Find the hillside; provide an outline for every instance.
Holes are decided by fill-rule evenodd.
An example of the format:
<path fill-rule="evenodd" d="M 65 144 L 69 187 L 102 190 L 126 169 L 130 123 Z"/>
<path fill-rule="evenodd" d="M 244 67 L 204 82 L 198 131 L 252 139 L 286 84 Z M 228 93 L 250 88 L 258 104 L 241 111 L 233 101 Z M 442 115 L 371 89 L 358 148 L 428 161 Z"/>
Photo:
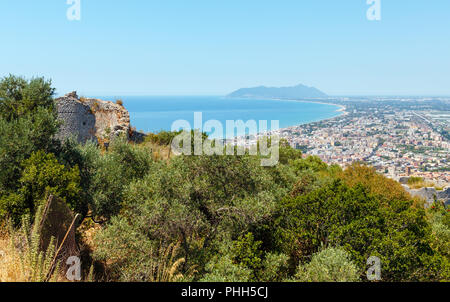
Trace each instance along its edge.
<path fill-rule="evenodd" d="M 431 281 L 450 281 L 449 241 L 450 227 L 450 213 L 443 203 L 435 202 L 427 208 L 422 198 L 412 198 L 399 183 L 380 174 L 372 167 L 355 163 L 344 169 L 337 165 L 329 165 L 316 156 L 309 156 L 294 148 L 285 140 L 269 152 L 276 156 L 278 165 L 267 167 L 260 164 L 267 154 L 246 152 L 240 155 L 237 148 L 229 155 L 226 148 L 202 135 L 202 146 L 218 146 L 216 154 L 175 155 L 171 146 L 181 132 L 148 133 L 141 144 L 131 140 L 121 130 L 129 128 L 128 115 L 121 101 L 116 104 L 88 98 L 79 98 L 73 93 L 55 100 L 51 81 L 43 78 L 28 79 L 12 76 L 0 79 L 0 192 L 0 281 L 28 282 L 70 280 L 105 282 L 348 282 L 379 280 L 384 282 Z M 67 255 L 80 257 L 80 276 L 66 275 L 70 271 L 64 264 Z M 382 265 L 382 276 L 367 275 L 367 262 L 375 255 Z M 180 141 L 192 152 L 197 142 L 190 132 L 182 134 L 188 141 Z M 86 133 L 86 141 L 72 139 L 71 134 Z M 259 147 L 269 144 L 267 140 L 259 140 Z"/>

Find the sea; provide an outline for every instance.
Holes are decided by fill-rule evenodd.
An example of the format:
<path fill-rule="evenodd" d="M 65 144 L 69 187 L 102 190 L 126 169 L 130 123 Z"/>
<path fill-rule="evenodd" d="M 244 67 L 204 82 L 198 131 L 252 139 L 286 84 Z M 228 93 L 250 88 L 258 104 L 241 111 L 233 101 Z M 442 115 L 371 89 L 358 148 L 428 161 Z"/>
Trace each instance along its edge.
<path fill-rule="evenodd" d="M 198 129 L 194 125 L 194 113 L 201 113 L 202 125 L 209 120 L 219 121 L 223 126 L 223 136 L 212 130 L 208 134 L 214 134 L 215 138 L 256 134 L 262 129 L 247 129 L 239 131 L 235 129 L 226 129 L 226 121 L 255 121 L 259 127 L 259 121 L 267 121 L 268 130 L 277 130 L 271 128 L 271 120 L 279 121 L 279 128 L 285 128 L 332 118 L 342 114 L 339 106 L 330 104 L 304 101 L 243 98 L 231 98 L 216 96 L 98 96 L 99 99 L 114 101 L 121 98 L 123 104 L 130 114 L 131 125 L 139 131 L 157 133 L 163 130 L 167 131 L 176 130 L 172 128 L 176 121 L 183 120 L 185 125 L 190 125 L 190 129 Z"/>

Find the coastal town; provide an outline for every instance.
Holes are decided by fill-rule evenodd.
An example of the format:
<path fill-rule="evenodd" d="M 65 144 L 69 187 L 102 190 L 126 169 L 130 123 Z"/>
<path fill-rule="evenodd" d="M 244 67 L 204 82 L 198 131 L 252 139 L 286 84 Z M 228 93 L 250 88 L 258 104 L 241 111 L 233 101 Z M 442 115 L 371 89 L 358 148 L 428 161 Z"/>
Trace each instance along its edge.
<path fill-rule="evenodd" d="M 399 181 L 402 177 L 419 177 L 434 184 L 438 187 L 447 187 L 450 183 L 450 98 L 425 99 L 415 98 L 410 99 L 406 98 L 342 98 L 323 101 L 341 106 L 342 115 L 328 120 L 272 131 L 271 134 L 278 134 L 282 139 L 286 139 L 292 147 L 303 150 L 305 156 L 314 155 L 319 157 L 328 164 L 337 164 L 344 167 L 356 162 L 364 162 L 376 168 L 378 172 Z M 254 136 L 249 136 L 246 144 L 251 144 L 265 134 Z"/>

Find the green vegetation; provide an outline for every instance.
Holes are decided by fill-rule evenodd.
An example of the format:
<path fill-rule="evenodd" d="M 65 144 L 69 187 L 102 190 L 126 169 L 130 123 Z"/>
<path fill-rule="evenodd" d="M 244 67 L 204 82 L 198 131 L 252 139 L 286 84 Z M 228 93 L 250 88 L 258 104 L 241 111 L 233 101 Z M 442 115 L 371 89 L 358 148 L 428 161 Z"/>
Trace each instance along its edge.
<path fill-rule="evenodd" d="M 175 137 L 181 133 L 181 131 L 179 132 L 169 132 L 163 130 L 156 134 L 151 133 L 146 137 L 146 141 L 149 142 L 155 143 L 161 145 L 170 145 L 172 141 Z"/>
<path fill-rule="evenodd" d="M 304 282 L 355 282 L 360 281 L 360 279 L 357 266 L 350 260 L 351 258 L 349 254 L 344 249 L 338 248 L 328 248 L 313 255 L 311 261 L 311 262 L 301 265 L 297 268 L 297 272 L 295 276 L 295 281 Z"/>
<path fill-rule="evenodd" d="M 17 191 L 9 194 L 5 194 L 0 200 L 0 214 L 3 216 L 8 216 L 17 224 L 25 214 L 29 214 L 34 215 L 35 211 L 47 198 L 51 194 L 56 195 L 63 199 L 72 209 L 78 212 L 82 212 L 82 201 L 79 196 L 80 190 L 79 184 L 80 180 L 79 172 L 77 167 L 71 168 L 67 168 L 63 165 L 59 164 L 54 154 L 50 153 L 48 154 L 41 151 L 32 154 L 28 159 L 23 161 L 23 170 L 21 178 L 19 179 L 20 187 Z"/>
<path fill-rule="evenodd" d="M 429 188 L 433 187 L 437 190 L 439 191 L 443 189 L 443 188 L 438 186 L 433 182 L 426 181 L 421 177 L 410 177 L 408 180 L 408 186 L 412 189 Z"/>
<path fill-rule="evenodd" d="M 293 149 L 283 140 L 280 145 L 280 163 L 274 167 L 261 167 L 261 158 L 247 154 L 240 156 L 170 156 L 170 144 L 177 133 L 165 132 L 151 135 L 141 144 L 133 144 L 120 137 L 112 140 L 107 151 L 92 143 L 81 145 L 71 139 L 61 143 L 53 139 L 58 128 L 50 83 L 42 79 L 25 80 L 11 76 L 0 81 L 0 224 L 11 218 L 17 227 L 21 221 L 33 221 L 39 208 L 50 193 L 57 195 L 82 217 L 76 237 L 86 263 L 94 262 L 94 276 L 97 281 L 253 281 L 269 282 L 292 281 L 366 281 L 366 260 L 374 255 L 381 259 L 383 281 L 450 281 L 449 246 L 449 213 L 441 204 L 426 210 L 406 193 L 401 185 L 378 174 L 373 169 L 362 164 L 355 164 L 344 170 L 337 166 L 329 166 L 316 157 L 304 157 L 301 151 Z M 164 156 L 154 154 L 164 150 Z"/>
<path fill-rule="evenodd" d="M 413 185 L 417 183 L 423 182 L 425 180 L 421 177 L 410 177 L 408 180 L 408 185 Z"/>
<path fill-rule="evenodd" d="M 56 119 L 55 106 L 52 98 L 54 91 L 50 82 L 38 77 L 28 81 L 14 76 L 10 76 L 3 79 L 0 83 L 0 198 L 0 216 L 7 215 L 14 219 L 16 223 L 21 220 L 21 216 L 33 209 L 37 200 L 24 199 L 25 194 L 22 182 L 28 179 L 24 172 L 31 163 L 26 161 L 35 151 L 50 152 L 57 148 L 58 144 L 53 138 L 57 131 L 58 125 Z M 33 172 L 28 170 L 28 174 Z"/>

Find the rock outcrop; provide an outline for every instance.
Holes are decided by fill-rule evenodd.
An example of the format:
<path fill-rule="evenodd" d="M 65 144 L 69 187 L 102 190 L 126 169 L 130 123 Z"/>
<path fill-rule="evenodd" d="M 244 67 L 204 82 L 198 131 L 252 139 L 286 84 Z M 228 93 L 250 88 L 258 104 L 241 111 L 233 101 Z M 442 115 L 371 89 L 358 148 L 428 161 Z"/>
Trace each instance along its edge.
<path fill-rule="evenodd" d="M 434 187 L 426 188 L 414 189 L 410 189 L 408 185 L 403 185 L 403 186 L 407 192 L 411 194 L 411 196 L 416 197 L 418 197 L 424 199 L 427 203 L 429 205 L 433 204 L 436 201 L 441 201 L 445 203 L 447 206 L 450 202 L 450 187 L 448 187 L 441 191 L 436 190 Z"/>
<path fill-rule="evenodd" d="M 70 137 L 76 137 L 80 143 L 84 143 L 88 141 L 94 141 L 103 144 L 108 142 L 113 138 L 123 134 L 129 139 L 133 136 L 130 124 L 130 117 L 128 111 L 121 105 L 109 101 L 105 101 L 97 99 L 85 98 L 79 98 L 76 92 L 72 92 L 60 98 L 56 99 L 57 110 L 59 119 L 62 123 L 58 136 L 60 140 Z"/>

